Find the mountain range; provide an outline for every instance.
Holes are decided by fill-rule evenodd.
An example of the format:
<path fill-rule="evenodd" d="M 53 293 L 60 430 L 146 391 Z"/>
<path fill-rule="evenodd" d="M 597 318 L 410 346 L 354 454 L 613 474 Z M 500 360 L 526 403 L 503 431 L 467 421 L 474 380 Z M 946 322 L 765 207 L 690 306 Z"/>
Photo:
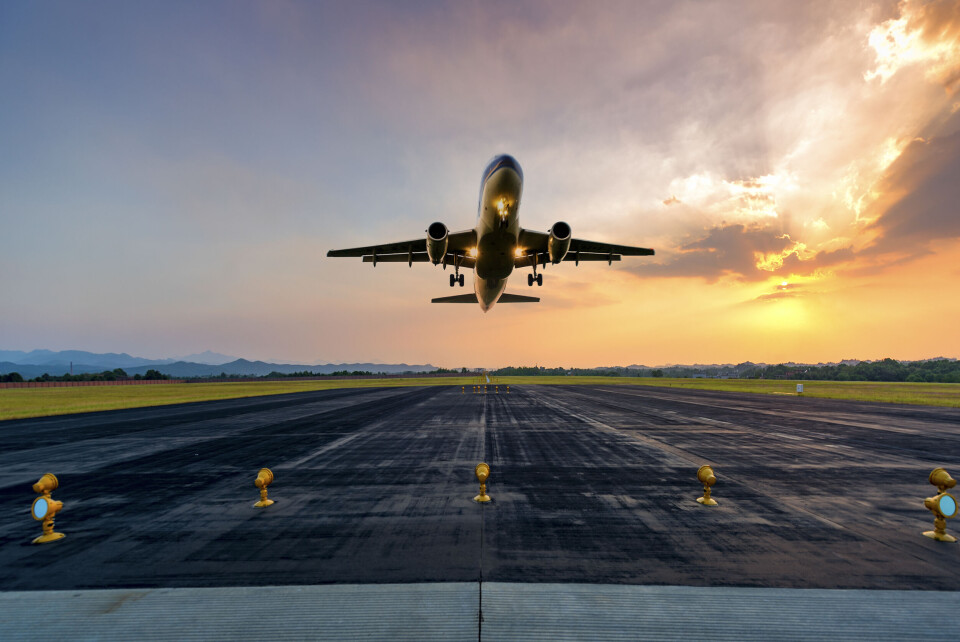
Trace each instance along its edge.
<path fill-rule="evenodd" d="M 0 350 L 0 374 L 17 372 L 26 379 L 41 376 L 46 373 L 52 375 L 94 373 L 121 368 L 130 376 L 144 374 L 151 368 L 173 377 L 214 377 L 224 373 L 230 376 L 263 376 L 272 372 L 289 373 L 307 371 L 324 374 L 339 371 L 365 371 L 394 374 L 409 372 L 427 372 L 436 370 L 435 366 L 428 364 L 385 364 L 363 363 L 319 364 L 286 364 L 251 361 L 208 351 L 176 359 L 150 359 L 132 356 L 125 353 L 96 353 L 73 350 L 55 352 L 50 350 L 16 351 Z"/>

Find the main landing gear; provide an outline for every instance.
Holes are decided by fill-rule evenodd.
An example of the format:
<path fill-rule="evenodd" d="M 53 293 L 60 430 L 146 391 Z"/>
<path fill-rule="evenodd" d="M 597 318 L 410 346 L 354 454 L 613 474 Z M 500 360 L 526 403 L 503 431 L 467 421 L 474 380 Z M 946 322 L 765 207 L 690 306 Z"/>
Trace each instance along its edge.
<path fill-rule="evenodd" d="M 542 286 L 543 280 L 542 274 L 537 274 L 537 262 L 538 256 L 534 254 L 532 257 L 532 270 L 533 270 L 532 274 L 528 274 L 528 286 L 532 287 L 533 283 L 536 282 L 538 286 Z"/>
<path fill-rule="evenodd" d="M 465 276 L 459 273 L 460 259 L 460 255 L 455 253 L 453 263 L 454 269 L 454 273 L 449 276 L 450 281 L 449 282 L 450 287 L 454 287 L 457 283 L 463 288 L 465 281 Z M 446 262 L 444 262 L 444 269 L 446 269 Z"/>

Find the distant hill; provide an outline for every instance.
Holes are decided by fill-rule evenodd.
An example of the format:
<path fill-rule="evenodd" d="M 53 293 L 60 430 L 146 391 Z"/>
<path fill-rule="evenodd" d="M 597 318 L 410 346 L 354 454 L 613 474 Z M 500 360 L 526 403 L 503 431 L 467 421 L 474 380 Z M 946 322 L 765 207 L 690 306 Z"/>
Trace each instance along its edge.
<path fill-rule="evenodd" d="M 428 372 L 438 369 L 431 364 L 386 364 L 364 363 L 324 364 L 279 364 L 235 358 L 209 351 L 189 356 L 193 359 L 168 359 L 154 360 L 132 356 L 125 353 L 95 353 L 73 350 L 56 352 L 48 350 L 34 350 L 29 352 L 21 351 L 0 351 L 0 374 L 18 373 L 27 380 L 47 374 L 55 376 L 71 373 L 71 361 L 73 374 L 94 373 L 121 368 L 129 375 L 145 374 L 147 370 L 154 369 L 173 377 L 214 377 L 224 373 L 231 376 L 264 376 L 274 372 L 286 374 L 305 371 L 326 374 L 338 371 L 369 371 L 375 373 L 397 374 L 407 372 Z"/>
<path fill-rule="evenodd" d="M 201 353 L 193 354 L 178 358 L 167 360 L 172 363 L 179 362 L 197 363 L 199 364 L 218 365 L 228 363 L 239 359 L 236 357 L 213 352 L 208 350 Z"/>
<path fill-rule="evenodd" d="M 369 371 L 375 373 L 399 374 L 405 372 L 429 372 L 437 369 L 432 365 L 384 364 L 362 363 L 312 365 L 296 364 L 278 364 L 240 359 L 228 363 L 215 365 L 186 362 L 179 362 L 157 366 L 143 366 L 126 370 L 129 375 L 144 374 L 151 367 L 173 377 L 214 377 L 224 373 L 231 376 L 265 376 L 273 372 L 285 374 L 308 371 L 320 374 L 327 374 L 338 371 Z"/>
<path fill-rule="evenodd" d="M 105 369 L 123 368 L 173 362 L 173 359 L 150 359 L 135 357 L 125 353 L 93 353 L 85 351 L 71 350 L 55 352 L 48 350 L 34 350 L 29 352 L 19 351 L 0 351 L 0 361 L 22 364 L 60 368 L 66 367 L 65 371 L 69 371 L 70 362 L 74 362 L 74 372 L 81 372 L 76 369 L 79 364 L 96 369 L 91 371 L 101 371 Z"/>

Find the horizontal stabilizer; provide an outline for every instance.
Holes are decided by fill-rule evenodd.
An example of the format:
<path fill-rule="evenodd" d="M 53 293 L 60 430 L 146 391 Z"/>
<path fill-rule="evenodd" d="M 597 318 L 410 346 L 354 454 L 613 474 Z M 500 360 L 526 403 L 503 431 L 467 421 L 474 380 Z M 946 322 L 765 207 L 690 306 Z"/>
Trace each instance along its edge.
<path fill-rule="evenodd" d="M 431 299 L 433 303 L 470 303 L 477 304 L 478 300 L 475 293 L 469 293 L 471 294 L 456 295 Z"/>
<path fill-rule="evenodd" d="M 533 303 L 541 301 L 539 297 L 526 296 L 517 294 L 503 293 L 497 301 L 499 303 Z"/>

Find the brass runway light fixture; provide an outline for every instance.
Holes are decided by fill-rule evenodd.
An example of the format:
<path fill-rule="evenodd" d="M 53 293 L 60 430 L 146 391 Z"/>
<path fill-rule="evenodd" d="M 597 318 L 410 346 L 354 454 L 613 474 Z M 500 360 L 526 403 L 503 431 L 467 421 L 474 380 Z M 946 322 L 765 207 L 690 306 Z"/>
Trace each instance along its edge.
<path fill-rule="evenodd" d="M 489 475 L 489 465 L 481 462 L 475 468 L 475 474 L 480 483 L 479 494 L 474 498 L 474 502 L 481 503 L 491 502 L 491 497 L 486 492 L 486 487 L 485 483 Z"/>
<path fill-rule="evenodd" d="M 938 494 L 924 500 L 924 506 L 935 514 L 935 527 L 933 531 L 926 531 L 922 534 L 937 541 L 948 542 L 957 542 L 956 538 L 946 533 L 946 519 L 956 517 L 958 510 L 957 501 L 954 496 L 946 491 L 956 485 L 956 481 L 950 476 L 944 468 L 938 467 L 931 472 L 928 479 L 931 484 L 937 487 Z"/>
<path fill-rule="evenodd" d="M 255 481 L 255 485 L 260 491 L 260 500 L 253 505 L 255 507 L 265 507 L 273 505 L 274 501 L 267 498 L 267 488 L 274 480 L 274 475 L 269 468 L 261 468 Z"/>
<path fill-rule="evenodd" d="M 63 508 L 63 502 L 52 500 L 51 492 L 58 488 L 59 483 L 57 477 L 51 473 L 45 473 L 33 487 L 34 492 L 41 494 L 34 501 L 31 509 L 31 513 L 34 519 L 42 522 L 42 535 L 34 539 L 33 543 L 45 543 L 54 541 L 64 538 L 66 534 L 54 532 L 54 517 Z"/>
<path fill-rule="evenodd" d="M 717 506 L 717 501 L 711 498 L 711 488 L 716 482 L 716 478 L 712 468 L 708 465 L 703 465 L 698 469 L 697 476 L 698 480 L 704 485 L 704 495 L 695 501 L 706 506 Z"/>

